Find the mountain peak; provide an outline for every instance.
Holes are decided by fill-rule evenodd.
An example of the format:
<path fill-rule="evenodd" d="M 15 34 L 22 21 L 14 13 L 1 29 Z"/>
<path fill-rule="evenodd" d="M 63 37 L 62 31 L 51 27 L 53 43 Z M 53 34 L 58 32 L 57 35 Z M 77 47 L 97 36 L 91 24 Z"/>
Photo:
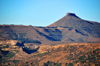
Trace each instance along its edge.
<path fill-rule="evenodd" d="M 75 13 L 67 13 L 66 16 L 73 16 L 79 18 Z"/>
<path fill-rule="evenodd" d="M 76 14 L 72 13 L 69 13 L 68 11 L 67 15 L 70 16 L 74 16 Z"/>

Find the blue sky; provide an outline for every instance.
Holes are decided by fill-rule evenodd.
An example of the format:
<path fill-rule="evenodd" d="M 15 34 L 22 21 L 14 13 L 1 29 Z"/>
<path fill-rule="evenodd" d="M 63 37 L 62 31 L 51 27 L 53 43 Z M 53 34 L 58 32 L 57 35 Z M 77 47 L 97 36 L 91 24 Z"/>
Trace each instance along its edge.
<path fill-rule="evenodd" d="M 9 24 L 22 25 L 20 24 L 25 25 L 41 26 L 46 26 L 51 24 L 58 20 L 64 16 L 65 16 L 67 12 L 71 12 L 74 13 L 81 18 L 86 20 L 95 21 L 100 23 L 100 0 L 0 0 L 0 24 Z"/>

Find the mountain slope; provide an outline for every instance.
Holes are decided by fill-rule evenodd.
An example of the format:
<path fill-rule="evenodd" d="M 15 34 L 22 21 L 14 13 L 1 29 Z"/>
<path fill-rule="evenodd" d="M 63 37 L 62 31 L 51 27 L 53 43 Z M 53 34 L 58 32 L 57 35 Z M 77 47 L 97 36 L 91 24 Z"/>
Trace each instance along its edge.
<path fill-rule="evenodd" d="M 37 42 L 36 41 L 38 42 L 39 41 L 45 44 L 47 43 L 47 44 L 51 42 L 55 41 L 54 43 L 56 43 L 56 41 L 62 42 L 100 42 L 100 23 L 91 21 L 84 20 L 80 18 L 76 15 L 73 13 L 66 13 L 68 14 L 56 22 L 46 27 L 35 27 L 31 26 L 15 25 L 0 25 L 0 38 L 10 39 L 21 40 L 27 41 L 30 42 L 35 42 L 33 41 Z"/>
<path fill-rule="evenodd" d="M 56 22 L 46 27 L 51 28 L 56 28 L 62 32 L 62 36 L 61 40 L 64 41 L 73 41 L 88 42 L 100 42 L 100 23 L 90 21 L 84 20 L 80 18 L 73 13 L 66 13 L 68 14 Z"/>
<path fill-rule="evenodd" d="M 0 28 L 0 38 L 12 39 L 19 40 L 26 40 L 24 41 L 28 40 L 31 41 L 35 40 L 42 41 L 52 41 L 55 40 L 51 37 L 47 36 L 42 33 L 41 33 L 35 29 L 35 28 L 31 26 L 27 26 L 15 25 L 1 25 Z"/>

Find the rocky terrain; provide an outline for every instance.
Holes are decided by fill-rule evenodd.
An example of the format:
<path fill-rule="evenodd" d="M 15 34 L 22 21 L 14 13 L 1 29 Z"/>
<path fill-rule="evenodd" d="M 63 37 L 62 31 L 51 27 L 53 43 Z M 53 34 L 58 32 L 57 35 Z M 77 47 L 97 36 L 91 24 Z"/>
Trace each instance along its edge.
<path fill-rule="evenodd" d="M 0 25 L 0 66 L 100 66 L 100 23 L 91 21 L 84 20 L 72 13 L 67 13 L 65 16 L 56 22 L 46 27 L 31 26 L 17 25 Z"/>
<path fill-rule="evenodd" d="M 26 66 L 26 65 L 30 66 L 28 65 L 33 66 L 49 66 L 47 65 L 52 66 L 78 66 L 78 65 L 81 66 L 87 66 L 91 65 L 90 66 L 94 65 L 95 66 L 99 66 L 100 64 L 100 43 L 69 43 L 65 44 L 51 45 L 36 45 L 32 44 L 27 45 L 27 44 L 23 46 L 19 45 L 21 46 L 15 45 L 20 41 L 11 40 L 7 40 L 5 41 L 0 41 L 0 62 L 1 66 L 10 65 L 10 66 L 13 65 Z M 34 52 L 31 53 L 26 53 L 28 52 L 22 49 L 25 47 L 26 47 L 29 49 L 26 49 L 30 52 L 31 49 L 31 51 L 33 50 Z M 29 46 L 29 45 L 33 46 L 29 48 L 30 47 Z M 34 51 L 34 50 L 38 50 L 36 51 Z M 21 45 L 21 42 L 20 43 Z"/>

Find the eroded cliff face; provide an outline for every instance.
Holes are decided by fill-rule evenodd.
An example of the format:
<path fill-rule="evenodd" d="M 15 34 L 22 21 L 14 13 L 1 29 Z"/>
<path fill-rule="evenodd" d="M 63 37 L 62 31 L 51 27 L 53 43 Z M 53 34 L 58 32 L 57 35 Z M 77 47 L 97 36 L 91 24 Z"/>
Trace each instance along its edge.
<path fill-rule="evenodd" d="M 63 44 L 61 45 L 53 45 L 55 46 L 51 45 L 53 46 L 49 45 L 41 45 L 38 51 L 39 51 L 39 53 L 51 52 L 60 48 L 64 48 L 66 46 Z"/>
<path fill-rule="evenodd" d="M 70 49 L 67 47 L 71 46 L 75 46 L 77 49 L 80 48 L 81 45 L 85 46 L 87 48 L 93 48 L 91 45 L 93 44 L 94 46 L 94 43 L 89 43 L 91 44 L 87 43 L 67 43 L 69 44 L 65 44 L 53 45 L 41 45 L 39 49 L 38 48 L 39 53 L 51 52 L 54 51 L 66 49 Z M 100 47 L 100 43 L 96 43 L 96 45 L 99 45 L 95 47 L 94 49 L 98 47 L 99 49 Z M 83 50 L 81 49 L 85 50 L 87 49 L 83 48 L 85 49 L 81 48 L 80 50 Z M 71 50 L 71 47 L 70 48 Z"/>
<path fill-rule="evenodd" d="M 0 61 L 3 66 L 3 64 L 6 65 L 11 64 L 11 65 L 15 63 L 11 62 L 7 62 L 10 60 L 11 61 L 15 60 L 15 62 L 22 60 L 26 59 L 25 58 L 30 56 L 31 54 L 31 53 L 35 53 L 33 51 L 36 50 L 35 52 L 36 52 L 39 47 L 38 45 L 32 44 L 24 44 L 23 42 L 16 40 L 0 40 Z M 27 48 L 29 48 L 27 50 L 27 51 L 26 50 L 24 50 L 22 49 L 26 47 Z M 28 51 L 27 53 L 28 50 L 30 53 L 30 54 L 28 54 Z M 4 62 L 6 63 L 3 63 Z"/>
<path fill-rule="evenodd" d="M 21 50 L 21 48 L 19 49 L 18 46 L 16 46 L 17 43 L 20 43 L 21 44 L 21 42 L 16 40 L 4 40 L 4 41 L 0 41 L 0 46 L 2 51 L 3 50 L 3 51 L 10 51 L 15 49 L 15 50 Z M 17 48 L 18 48 L 18 49 Z"/>

